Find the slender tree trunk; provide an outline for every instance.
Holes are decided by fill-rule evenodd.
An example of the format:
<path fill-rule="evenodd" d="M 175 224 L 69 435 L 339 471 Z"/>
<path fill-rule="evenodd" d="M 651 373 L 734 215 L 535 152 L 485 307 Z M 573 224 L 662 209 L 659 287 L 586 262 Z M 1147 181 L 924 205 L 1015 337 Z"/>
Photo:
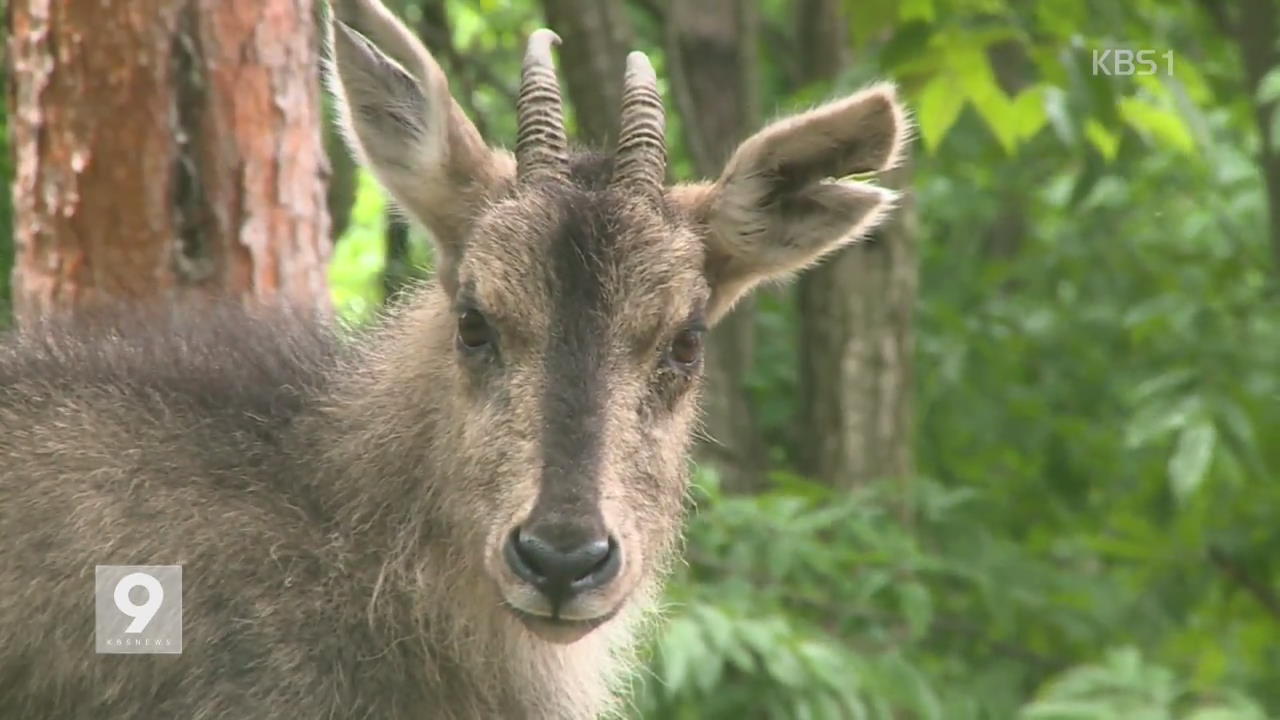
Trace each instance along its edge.
<path fill-rule="evenodd" d="M 413 267 L 410 255 L 410 225 L 397 211 L 389 210 L 385 214 L 385 230 L 386 252 L 382 280 L 384 302 L 390 303 L 401 294 L 420 273 L 420 268 Z"/>
<path fill-rule="evenodd" d="M 1275 113 L 1280 113 L 1280 102 L 1261 103 L 1257 98 L 1261 83 L 1268 72 L 1280 65 L 1280 45 L 1275 41 L 1280 32 L 1280 4 L 1272 0 L 1242 0 L 1237 3 L 1224 3 L 1213 0 L 1200 0 L 1200 5 L 1215 23 L 1220 31 L 1234 40 L 1240 50 L 1244 74 L 1244 88 L 1253 105 L 1255 123 L 1259 133 L 1258 163 L 1263 179 L 1269 220 L 1268 233 L 1276 272 L 1280 272 L 1280 138 L 1273 137 L 1271 130 Z"/>
<path fill-rule="evenodd" d="M 1239 4 L 1239 14 L 1236 24 L 1236 34 L 1244 62 L 1246 88 L 1254 102 L 1254 115 L 1260 138 L 1258 160 L 1264 181 L 1269 219 L 1269 234 L 1275 270 L 1280 273 L 1280 139 L 1272 135 L 1272 127 L 1280 127 L 1280 123 L 1273 122 L 1274 115 L 1280 112 L 1280 102 L 1273 101 L 1266 103 L 1258 102 L 1257 96 L 1263 79 L 1267 73 L 1280 65 L 1280 46 L 1276 43 L 1280 34 L 1280 4 L 1272 0 L 1243 0 Z"/>
<path fill-rule="evenodd" d="M 738 143 L 759 126 L 758 8 L 752 0 L 702 0 L 669 4 L 666 17 L 667 57 L 673 92 L 684 126 L 686 143 L 698 174 L 715 178 Z M 713 330 L 706 354 L 707 385 L 704 403 L 704 423 L 710 440 L 702 444 L 699 455 L 713 462 L 723 473 L 727 488 L 747 492 L 762 487 L 767 457 L 761 443 L 755 412 L 744 385 L 754 350 L 754 303 L 749 299 L 743 302 Z"/>
<path fill-rule="evenodd" d="M 913 338 L 912 319 L 917 287 L 917 259 L 912 201 L 908 195 L 897 211 L 900 215 L 866 240 L 842 252 L 808 274 L 798 288 L 801 323 L 801 352 L 805 439 L 804 470 L 814 476 L 839 487 L 853 487 L 882 478 L 908 479 L 912 469 Z M 903 188 L 909 169 L 894 172 L 886 183 Z"/>
<path fill-rule="evenodd" d="M 845 67 L 850 59 L 848 34 L 841 0 L 800 0 L 795 6 L 796 43 L 800 85 L 822 80 L 833 80 Z"/>
<path fill-rule="evenodd" d="M 330 243 L 325 184 L 328 169 L 320 134 L 321 110 L 316 74 L 318 42 L 309 0 L 133 0 L 127 4 L 77 0 L 12 0 L 10 107 L 15 155 L 15 237 L 14 306 L 19 321 L 117 300 L 173 301 L 189 295 L 222 294 L 248 301 L 274 300 L 327 308 L 326 265 Z"/>
<path fill-rule="evenodd" d="M 994 259 L 1007 259 L 1015 257 L 1021 250 L 1029 231 L 1027 214 L 1029 190 L 1035 187 L 1034 183 L 1029 183 L 1022 165 L 1009 165 L 1006 172 L 999 172 L 996 184 L 997 209 L 995 220 L 984 232 L 984 255 Z M 1020 43 L 1011 40 L 996 43 L 988 47 L 987 54 L 999 85 L 1004 92 L 1013 98 L 1031 82 L 1033 66 Z M 1014 286 L 1010 281 L 1003 288 L 1008 289 Z"/>
<path fill-rule="evenodd" d="M 913 360 L 912 319 L 917 283 L 917 260 L 912 202 L 908 193 L 892 220 L 869 238 L 845 250 L 801 277 L 798 285 L 803 413 L 803 470 L 836 487 L 852 487 L 886 477 L 907 479 L 911 473 Z M 801 64 L 805 82 L 834 78 L 845 61 L 841 54 L 848 45 L 840 4 L 834 0 L 806 0 L 797 7 Z M 907 188 L 910 170 L 902 168 L 882 179 L 887 186 Z"/>
<path fill-rule="evenodd" d="M 626 55 L 631 49 L 632 31 L 622 0 L 543 0 L 543 6 L 549 26 L 562 36 L 560 71 L 571 99 L 580 141 L 601 149 L 609 147 L 615 142 L 618 129 L 620 95 Z"/>

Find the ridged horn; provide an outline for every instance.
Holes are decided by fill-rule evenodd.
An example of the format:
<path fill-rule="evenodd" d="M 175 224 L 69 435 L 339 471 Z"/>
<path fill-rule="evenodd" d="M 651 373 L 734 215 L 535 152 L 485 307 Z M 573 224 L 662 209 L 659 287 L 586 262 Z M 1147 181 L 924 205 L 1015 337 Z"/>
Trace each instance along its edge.
<path fill-rule="evenodd" d="M 664 185 L 667 160 L 665 138 L 665 113 L 657 87 L 656 73 L 646 55 L 640 51 L 628 54 L 621 103 L 621 123 L 612 181 L 612 185 L 633 187 L 646 192 L 659 193 Z"/>
<path fill-rule="evenodd" d="M 517 104 L 517 140 L 515 150 L 519 180 L 550 177 L 564 179 L 568 177 L 568 151 L 563 119 L 562 99 L 551 55 L 551 46 L 561 44 L 561 39 L 553 31 L 544 28 L 534 31 L 529 38 L 523 64 L 521 82 Z"/>

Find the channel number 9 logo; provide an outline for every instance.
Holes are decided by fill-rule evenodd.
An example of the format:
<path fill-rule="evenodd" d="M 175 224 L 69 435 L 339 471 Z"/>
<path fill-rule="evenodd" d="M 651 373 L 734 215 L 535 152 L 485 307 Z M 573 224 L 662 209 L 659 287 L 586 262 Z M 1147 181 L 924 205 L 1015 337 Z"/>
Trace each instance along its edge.
<path fill-rule="evenodd" d="M 113 594 L 114 604 L 121 613 L 133 619 L 124 631 L 133 634 L 141 633 L 153 619 L 162 606 L 164 599 L 164 591 L 159 581 L 152 575 L 142 572 L 134 572 L 125 576 L 116 584 Z M 134 603 L 129 595 L 136 587 L 146 590 L 146 600 L 141 604 Z"/>

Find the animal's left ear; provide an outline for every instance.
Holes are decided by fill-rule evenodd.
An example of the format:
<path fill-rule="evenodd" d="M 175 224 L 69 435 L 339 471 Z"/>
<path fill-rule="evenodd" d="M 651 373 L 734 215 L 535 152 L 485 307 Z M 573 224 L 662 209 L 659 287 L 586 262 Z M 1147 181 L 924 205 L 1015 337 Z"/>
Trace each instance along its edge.
<path fill-rule="evenodd" d="M 452 291 L 456 264 L 475 218 L 493 197 L 515 178 L 515 162 L 508 152 L 489 147 L 449 91 L 448 81 L 438 63 L 407 26 L 395 17 L 382 0 L 331 0 L 328 40 L 332 55 L 327 77 L 337 104 L 341 126 L 350 148 L 404 209 L 430 229 L 436 246 L 437 277 Z"/>
<path fill-rule="evenodd" d="M 724 315 L 736 300 L 758 283 L 803 269 L 832 251 L 867 234 L 886 218 L 897 195 L 891 190 L 842 178 L 889 169 L 898 163 L 910 127 L 892 85 L 880 84 L 807 112 L 775 122 L 743 142 L 732 155 L 718 181 L 671 188 L 669 198 L 686 212 L 703 234 L 707 251 L 706 272 L 713 291 L 707 314 L 713 323 Z"/>

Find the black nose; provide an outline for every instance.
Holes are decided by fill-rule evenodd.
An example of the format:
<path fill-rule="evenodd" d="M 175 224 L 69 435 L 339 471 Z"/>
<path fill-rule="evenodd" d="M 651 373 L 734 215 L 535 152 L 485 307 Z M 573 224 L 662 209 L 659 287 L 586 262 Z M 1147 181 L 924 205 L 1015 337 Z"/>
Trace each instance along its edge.
<path fill-rule="evenodd" d="M 605 585 L 616 576 L 620 567 L 620 549 L 611 537 L 586 536 L 576 533 L 560 533 L 532 531 L 518 528 L 510 536 L 504 550 L 505 559 L 515 574 L 536 587 L 557 607 L 575 595 Z"/>

